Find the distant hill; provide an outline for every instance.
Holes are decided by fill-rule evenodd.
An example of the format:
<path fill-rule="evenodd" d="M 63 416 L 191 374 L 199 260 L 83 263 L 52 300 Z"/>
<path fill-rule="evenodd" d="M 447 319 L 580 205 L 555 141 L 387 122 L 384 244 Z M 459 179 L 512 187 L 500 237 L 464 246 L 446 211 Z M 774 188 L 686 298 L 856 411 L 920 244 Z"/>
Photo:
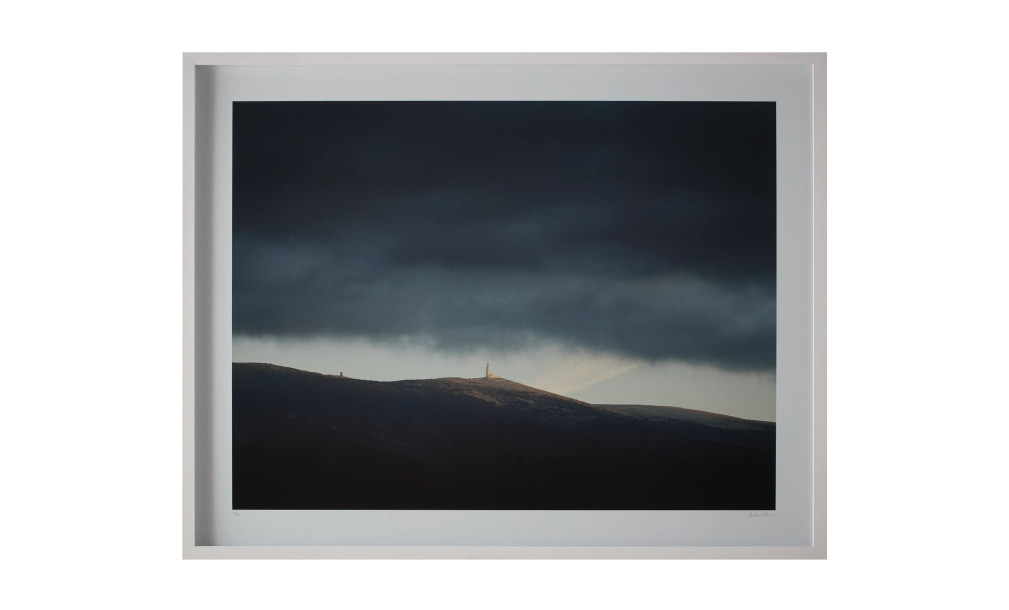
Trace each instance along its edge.
<path fill-rule="evenodd" d="M 379 382 L 313 373 L 269 364 L 233 364 L 233 509 L 732 509 L 765 510 L 774 508 L 775 424 L 676 408 L 635 405 L 593 405 L 499 378 L 451 378 Z"/>

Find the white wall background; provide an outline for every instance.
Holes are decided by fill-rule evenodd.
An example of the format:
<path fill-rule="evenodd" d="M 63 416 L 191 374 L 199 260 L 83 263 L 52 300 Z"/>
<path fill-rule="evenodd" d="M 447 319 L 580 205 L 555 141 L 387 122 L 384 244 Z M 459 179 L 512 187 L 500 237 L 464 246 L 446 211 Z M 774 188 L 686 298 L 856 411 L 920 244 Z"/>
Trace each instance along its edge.
<path fill-rule="evenodd" d="M 984 607 L 1004 603 L 1005 518 L 1006 354 L 1006 203 L 1005 20 L 994 3 L 802 2 L 448 2 L 95 2 L 10 4 L 3 10 L 4 93 L 0 98 L 0 322 L 2 517 L 6 564 L 0 601 L 6 607 L 371 608 L 587 608 L 708 607 L 757 608 L 961 606 Z M 183 562 L 181 558 L 181 51 L 829 51 L 829 442 L 829 559 L 824 562 Z"/>

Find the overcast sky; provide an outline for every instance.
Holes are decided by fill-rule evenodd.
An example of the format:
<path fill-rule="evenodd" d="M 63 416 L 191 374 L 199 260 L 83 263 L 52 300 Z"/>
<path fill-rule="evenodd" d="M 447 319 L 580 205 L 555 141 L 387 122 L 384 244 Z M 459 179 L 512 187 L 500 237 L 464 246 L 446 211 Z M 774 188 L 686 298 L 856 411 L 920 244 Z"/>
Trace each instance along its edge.
<path fill-rule="evenodd" d="M 773 102 L 239 102 L 234 105 L 233 244 L 234 361 L 268 361 L 370 379 L 481 375 L 484 359 L 502 376 L 596 402 L 673 404 L 773 420 L 775 349 L 775 110 Z"/>

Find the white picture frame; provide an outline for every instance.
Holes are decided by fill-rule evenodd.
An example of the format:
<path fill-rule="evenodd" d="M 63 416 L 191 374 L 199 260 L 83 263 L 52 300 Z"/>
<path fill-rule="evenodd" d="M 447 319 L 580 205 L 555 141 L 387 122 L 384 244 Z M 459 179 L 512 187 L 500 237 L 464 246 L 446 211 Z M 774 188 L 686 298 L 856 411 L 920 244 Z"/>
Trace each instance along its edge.
<path fill-rule="evenodd" d="M 184 245 L 183 558 L 826 558 L 826 55 L 821 53 L 435 54 L 236 54 L 184 53 Z M 786 366 L 792 367 L 797 398 L 790 399 L 802 425 L 779 431 L 779 442 L 801 447 L 802 461 L 789 476 L 799 481 L 795 491 L 802 508 L 783 530 L 784 513 L 712 515 L 712 520 L 675 514 L 677 526 L 711 531 L 706 544 L 670 544 L 676 537 L 656 535 L 672 521 L 661 515 L 637 515 L 634 537 L 615 523 L 610 539 L 580 537 L 576 530 L 559 538 L 536 534 L 515 538 L 515 543 L 461 544 L 448 525 L 461 519 L 474 531 L 494 527 L 547 531 L 554 515 L 529 515 L 548 511 L 460 511 L 474 515 L 414 515 L 446 511 L 362 511 L 353 517 L 354 528 L 386 528 L 387 534 L 370 544 L 333 544 L 333 536 L 314 535 L 312 527 L 334 528 L 305 519 L 301 533 L 263 543 L 236 543 L 223 520 L 243 518 L 222 504 L 228 482 L 216 474 L 231 455 L 227 450 L 230 419 L 221 416 L 225 402 L 219 389 L 227 386 L 222 367 L 212 365 L 221 355 L 231 329 L 219 323 L 220 291 L 230 260 L 220 262 L 213 256 L 231 227 L 214 211 L 230 201 L 229 160 L 220 145 L 227 118 L 218 110 L 227 99 L 247 99 L 245 91 L 272 91 L 266 99 L 499 99 L 504 95 L 528 95 L 538 87 L 545 99 L 601 99 L 588 84 L 565 98 L 563 78 L 588 73 L 580 82 L 604 83 L 612 92 L 628 86 L 628 99 L 639 99 L 642 90 L 653 99 L 747 100 L 780 73 L 804 75 L 795 81 L 801 89 L 791 102 L 802 111 L 795 118 L 801 180 L 779 173 L 779 196 L 794 185 L 790 207 L 779 206 L 779 265 L 794 263 L 801 280 L 778 292 L 803 307 L 803 315 L 784 322 L 779 311 L 779 368 L 782 361 L 782 323 L 794 325 Z M 480 81 L 479 74 L 507 69 L 514 82 L 531 87 L 524 94 Z M 354 83 L 340 77 L 349 70 L 358 73 L 382 72 L 382 82 L 352 98 Z M 718 538 L 714 531 L 724 519 L 749 520 L 752 536 Z M 685 74 L 675 91 L 664 88 L 663 74 Z M 605 527 L 607 515 L 597 515 L 587 526 Z M 699 78 L 712 81 L 711 88 L 690 89 Z M 412 527 L 427 532 L 423 537 L 407 535 Z M 792 232 L 781 233 L 782 223 L 792 223 Z M 239 83 L 238 94 L 227 83 Z M 246 521 L 265 516 L 245 515 Z"/>

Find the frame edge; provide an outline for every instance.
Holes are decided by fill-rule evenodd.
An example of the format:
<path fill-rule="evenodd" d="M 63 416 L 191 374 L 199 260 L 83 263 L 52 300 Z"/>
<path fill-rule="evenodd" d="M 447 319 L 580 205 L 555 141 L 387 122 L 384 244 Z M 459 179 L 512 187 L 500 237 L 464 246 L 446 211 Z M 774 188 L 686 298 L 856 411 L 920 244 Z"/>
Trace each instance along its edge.
<path fill-rule="evenodd" d="M 826 424 L 826 263 L 827 53 L 383 53 L 240 53 L 184 52 L 183 57 L 183 520 L 182 559 L 460 559 L 464 558 L 505 559 L 827 559 Z M 674 547 L 662 546 L 562 547 L 540 546 L 522 547 L 318 546 L 236 547 L 196 545 L 195 448 L 195 118 L 196 68 L 203 65 L 258 65 L 505 64 L 741 64 L 810 64 L 813 77 L 813 150 L 814 154 L 813 199 L 813 455 L 813 546 Z"/>

